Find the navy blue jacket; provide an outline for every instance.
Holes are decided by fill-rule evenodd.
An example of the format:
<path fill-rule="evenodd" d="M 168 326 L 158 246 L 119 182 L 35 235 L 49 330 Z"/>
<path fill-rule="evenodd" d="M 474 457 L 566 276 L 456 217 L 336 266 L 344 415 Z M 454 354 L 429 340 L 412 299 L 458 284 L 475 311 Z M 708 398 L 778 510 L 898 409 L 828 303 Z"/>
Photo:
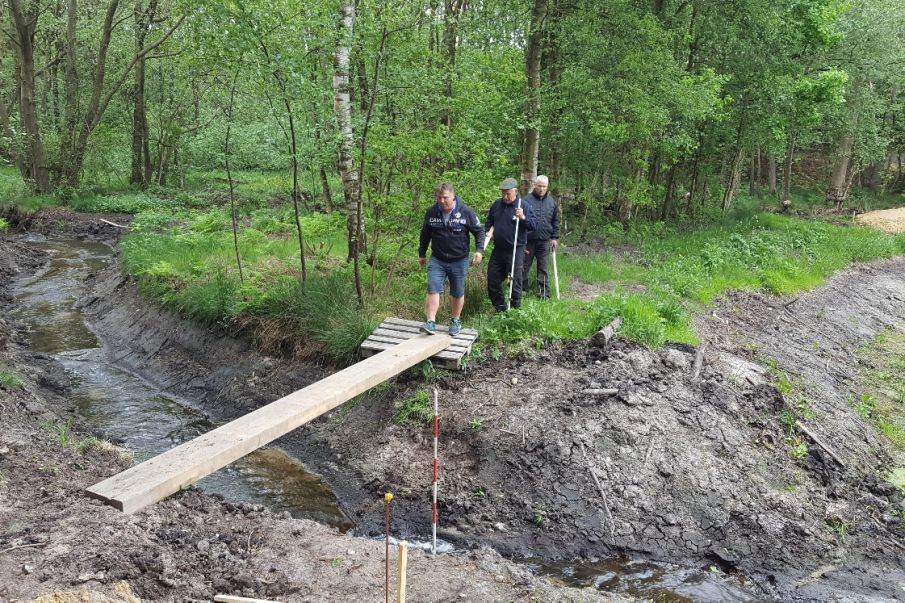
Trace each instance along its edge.
<path fill-rule="evenodd" d="M 431 246 L 433 256 L 442 261 L 449 262 L 457 261 L 468 257 L 470 250 L 469 232 L 475 237 L 477 251 L 482 251 L 485 243 L 485 232 L 473 209 L 466 205 L 456 196 L 454 206 L 449 216 L 448 221 L 444 222 L 442 210 L 439 204 L 435 203 L 426 212 L 420 235 L 419 257 L 425 257 L 428 246 Z"/>
<path fill-rule="evenodd" d="M 536 218 L 530 205 L 523 200 L 517 198 L 512 204 L 505 204 L 501 197 L 491 205 L 485 224 L 485 229 L 494 228 L 493 239 L 496 249 L 512 249 L 514 244 L 515 230 L 515 211 L 519 204 L 524 211 L 525 218 L 519 222 L 517 247 L 522 247 L 526 245 L 528 232 L 536 229 L 537 225 Z"/>
<path fill-rule="evenodd" d="M 543 198 L 539 198 L 532 190 L 522 201 L 531 206 L 537 219 L 537 228 L 528 235 L 528 240 L 538 240 L 545 241 L 551 239 L 559 239 L 560 235 L 560 230 L 558 205 L 554 197 L 547 192 Z"/>

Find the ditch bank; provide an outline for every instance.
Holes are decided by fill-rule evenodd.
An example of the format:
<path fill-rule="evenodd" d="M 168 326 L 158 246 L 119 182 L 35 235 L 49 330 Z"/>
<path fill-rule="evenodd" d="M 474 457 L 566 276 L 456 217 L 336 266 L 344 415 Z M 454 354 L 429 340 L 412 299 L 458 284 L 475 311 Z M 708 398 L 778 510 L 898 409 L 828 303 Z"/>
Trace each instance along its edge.
<path fill-rule="evenodd" d="M 852 600 L 905 600 L 905 536 L 902 493 L 877 476 L 892 466 L 888 443 L 850 407 L 859 386 L 851 354 L 883 329 L 902 329 L 905 258 L 849 268 L 829 280 L 825 286 L 792 300 L 747 293 L 730 294 L 698 322 L 706 344 L 703 351 L 682 345 L 651 351 L 619 340 L 604 348 L 587 341 L 550 346 L 527 358 L 480 364 L 463 373 L 428 374 L 428 386 L 439 389 L 441 412 L 441 536 L 466 546 L 489 544 L 507 556 L 544 561 L 605 558 L 626 555 L 712 568 L 749 577 L 757 595 L 787 600 L 828 600 L 840 594 Z M 114 268 L 98 276 L 82 306 L 118 362 L 177 393 L 200 401 L 219 421 L 234 418 L 318 379 L 327 369 L 259 356 L 245 342 L 219 330 L 204 330 L 142 300 L 133 283 Z M 426 387 L 421 374 L 413 370 L 370 395 L 351 402 L 282 439 L 279 444 L 326 478 L 362 534 L 380 534 L 383 519 L 382 492 L 395 492 L 397 524 L 406 538 L 429 535 L 432 442 L 429 427 L 403 427 L 395 422 L 396 404 Z M 802 377 L 785 397 L 774 386 L 781 372 Z"/>
<path fill-rule="evenodd" d="M 263 505 L 226 502 L 193 489 L 185 491 L 135 515 L 125 515 L 85 496 L 83 489 L 131 465 L 134 461 L 119 449 L 91 437 L 81 425 L 73 404 L 69 376 L 54 356 L 28 350 L 24 326 L 8 319 L 13 281 L 41 269 L 47 259 L 36 249 L 0 236 L 0 417 L 3 427 L 0 431 L 0 601 L 210 601 L 217 592 L 289 601 L 377 600 L 383 597 L 383 542 L 343 535 L 324 525 L 269 511 Z M 431 557 L 417 550 L 409 551 L 408 593 L 413 600 L 511 601 L 533 598 L 554 601 L 598 601 L 625 600 L 594 592 L 555 585 L 486 548 L 459 555 Z"/>

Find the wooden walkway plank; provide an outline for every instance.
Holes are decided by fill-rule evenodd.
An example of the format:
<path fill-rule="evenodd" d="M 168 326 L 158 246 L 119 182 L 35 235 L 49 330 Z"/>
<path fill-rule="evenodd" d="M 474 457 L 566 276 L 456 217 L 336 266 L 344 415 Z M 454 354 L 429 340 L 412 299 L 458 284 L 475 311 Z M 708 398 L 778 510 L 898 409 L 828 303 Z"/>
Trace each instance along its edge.
<path fill-rule="evenodd" d="M 420 328 L 422 323 L 415 321 L 392 317 L 384 320 L 368 339 L 360 345 L 362 354 L 366 356 L 390 349 L 393 345 L 411 338 L 422 335 Z M 435 364 L 445 368 L 454 369 L 459 368 L 462 358 L 470 352 L 473 345 L 479 335 L 478 331 L 471 329 L 462 329 L 453 339 L 447 348 L 431 357 Z M 442 325 L 437 325 L 437 333 L 448 334 L 448 326 Z"/>
<path fill-rule="evenodd" d="M 407 340 L 293 393 L 88 488 L 87 493 L 106 502 L 125 513 L 132 513 L 158 501 L 297 428 L 359 394 L 449 347 L 451 339 L 445 333 L 431 336 L 425 335 Z"/>

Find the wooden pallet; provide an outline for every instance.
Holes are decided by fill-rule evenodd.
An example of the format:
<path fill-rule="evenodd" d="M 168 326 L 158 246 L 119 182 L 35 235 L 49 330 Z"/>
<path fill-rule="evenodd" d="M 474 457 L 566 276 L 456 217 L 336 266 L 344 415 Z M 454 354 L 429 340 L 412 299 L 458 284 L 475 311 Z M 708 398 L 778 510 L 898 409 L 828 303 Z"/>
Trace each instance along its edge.
<path fill-rule="evenodd" d="M 391 348 L 402 342 L 422 334 L 420 330 L 421 322 L 414 321 L 391 317 L 384 320 L 374 332 L 361 346 L 362 355 L 366 357 Z M 478 339 L 479 333 L 473 329 L 462 329 L 459 334 L 452 338 L 452 342 L 447 348 L 429 358 L 436 365 L 444 368 L 453 369 L 459 368 L 463 357 L 470 352 L 473 344 Z M 437 324 L 438 333 L 448 333 L 448 327 Z"/>

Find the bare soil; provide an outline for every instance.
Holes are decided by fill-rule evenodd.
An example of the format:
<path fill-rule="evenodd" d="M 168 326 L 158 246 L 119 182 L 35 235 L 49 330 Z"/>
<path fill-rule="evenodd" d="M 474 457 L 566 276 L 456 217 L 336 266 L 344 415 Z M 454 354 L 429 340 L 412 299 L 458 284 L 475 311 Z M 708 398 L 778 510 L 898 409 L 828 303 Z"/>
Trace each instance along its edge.
<path fill-rule="evenodd" d="M 859 215 L 855 218 L 859 223 L 872 226 L 886 232 L 894 234 L 905 233 L 905 207 L 891 209 L 871 211 Z"/>
<path fill-rule="evenodd" d="M 394 491 L 399 534 L 408 539 L 430 533 L 430 428 L 397 425 L 395 404 L 422 389 L 438 388 L 441 408 L 442 536 L 462 546 L 491 546 L 502 555 L 546 560 L 600 558 L 625 554 L 721 569 L 748 577 L 759 598 L 789 601 L 905 601 L 905 525 L 902 493 L 877 476 L 891 467 L 890 445 L 853 411 L 849 401 L 861 391 L 852 355 L 883 329 L 905 330 L 905 258 L 852 267 L 830 279 L 825 286 L 794 299 L 732 293 L 697 320 L 704 347 L 668 346 L 656 352 L 617 340 L 605 349 L 586 341 L 550 346 L 524 358 L 511 358 L 423 378 L 416 370 L 283 438 L 278 444 L 324 476 L 364 536 L 383 533 L 382 492 Z M 3 411 L 18 427 L 0 433 L 22 433 L 1 459 L 0 524 L 19 527 L 0 533 L 0 550 L 21 544 L 37 545 L 0 554 L 0 576 L 17 576 L 8 598 L 28 598 L 102 571 L 85 583 L 111 594 L 114 582 L 125 580 L 140 597 L 165 600 L 200 598 L 225 589 L 290 600 L 380 597 L 381 543 L 341 536 L 318 524 L 278 517 L 262 509 L 242 509 L 191 491 L 129 518 L 82 498 L 79 490 L 125 465 L 113 451 L 91 450 L 85 458 L 59 447 L 37 425 L 43 412 L 65 412 L 66 400 L 46 390 L 65 392 L 65 378 L 50 359 L 30 355 L 11 340 L 6 353 L 11 362 L 30 372 L 26 389 L 3 392 Z M 198 401 L 216 421 L 234 418 L 322 377 L 330 368 L 258 355 L 241 336 L 195 327 L 142 299 L 133 283 L 114 268 L 96 277 L 81 305 L 115 361 L 176 394 Z M 542 600 L 568 600 L 593 594 L 557 588 L 500 559 L 497 553 L 482 548 L 463 557 L 419 558 L 411 567 L 442 580 L 409 579 L 425 588 L 412 600 L 453 600 L 465 586 L 468 600 L 522 600 L 533 592 Z M 822 444 L 789 427 L 788 418 L 796 416 Z M 785 396 L 775 388 L 776 379 L 787 374 L 791 380 Z M 612 388 L 614 396 L 591 391 Z M 146 551 L 158 561 L 141 561 Z"/>
<path fill-rule="evenodd" d="M 135 515 L 125 515 L 83 495 L 86 487 L 129 466 L 134 461 L 114 446 L 102 443 L 79 452 L 79 445 L 88 435 L 81 430 L 67 395 L 70 385 L 67 375 L 53 357 L 28 351 L 22 327 L 6 319 L 13 279 L 38 269 L 44 259 L 32 249 L 0 237 L 0 372 L 15 374 L 17 383 L 0 386 L 0 601 L 68 602 L 73 601 L 210 601 L 217 592 L 290 601 L 382 600 L 384 593 L 384 544 L 377 540 L 347 536 L 320 524 L 270 512 L 261 505 L 229 503 L 190 489 Z M 408 595 L 414 601 L 509 601 L 533 599 L 555 601 L 618 601 L 626 598 L 553 584 L 485 547 L 460 554 L 432 556 L 417 550 L 409 550 Z M 74 420 L 72 432 L 52 432 L 50 425 L 64 425 L 66 420 Z"/>
<path fill-rule="evenodd" d="M 625 553 L 704 566 L 714 565 L 751 578 L 764 597 L 828 600 L 838 591 L 853 600 L 905 600 L 905 547 L 902 493 L 876 476 L 890 467 L 889 444 L 856 414 L 847 401 L 859 391 L 851 354 L 883 328 L 902 329 L 905 259 L 853 267 L 794 301 L 751 294 L 732 294 L 698 322 L 707 342 L 699 377 L 694 376 L 696 348 L 672 345 L 656 352 L 618 341 L 605 350 L 583 341 L 549 347 L 530 357 L 482 364 L 464 373 L 439 373 L 427 386 L 439 388 L 442 419 L 442 536 L 464 546 L 488 544 L 508 556 L 546 559 L 597 558 Z M 129 281 L 114 271 L 99 278 L 85 308 L 100 333 L 117 336 L 114 352 L 122 362 L 187 395 L 204 397 L 206 407 L 221 419 L 232 418 L 318 378 L 318 369 L 261 357 L 220 333 L 191 330 L 165 310 L 132 310 L 140 301 Z M 431 443 L 429 428 L 402 427 L 394 422 L 395 405 L 426 385 L 414 370 L 377 394 L 351 403 L 284 438 L 279 444 L 324 475 L 363 533 L 381 533 L 380 492 L 396 492 L 405 537 L 428 534 Z M 814 416 L 802 422 L 846 464 L 842 468 L 823 448 L 787 427 L 783 414 L 797 408 L 791 392 L 784 400 L 764 366 L 771 363 L 796 378 Z M 796 459 L 790 434 L 805 442 L 805 452 Z M 586 390 L 616 388 L 616 396 L 598 396 Z"/>

